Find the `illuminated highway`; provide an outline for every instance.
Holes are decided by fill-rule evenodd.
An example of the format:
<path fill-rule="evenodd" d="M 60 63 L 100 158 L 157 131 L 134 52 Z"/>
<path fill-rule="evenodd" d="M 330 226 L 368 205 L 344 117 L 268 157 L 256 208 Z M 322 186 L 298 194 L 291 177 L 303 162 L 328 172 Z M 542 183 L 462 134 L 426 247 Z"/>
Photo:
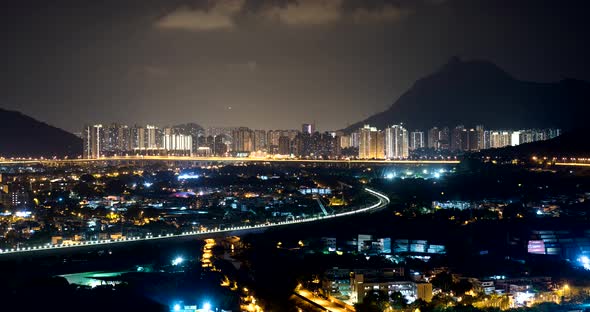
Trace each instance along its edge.
<path fill-rule="evenodd" d="M 323 220 L 379 210 L 386 207 L 390 202 L 389 198 L 384 194 L 368 188 L 363 190 L 378 199 L 378 202 L 370 206 L 349 211 L 324 216 L 310 217 L 310 218 L 272 223 L 259 224 L 248 226 L 239 226 L 220 229 L 210 229 L 212 230 L 184 232 L 180 234 L 172 234 L 153 236 L 149 235 L 144 237 L 130 237 L 114 240 L 110 239 L 104 240 L 75 242 L 71 244 L 66 244 L 52 245 L 48 244 L 40 246 L 29 247 L 0 250 L 0 256 L 12 254 L 28 254 L 42 251 L 62 249 L 71 249 L 92 246 L 104 246 L 128 243 L 130 242 L 147 241 L 178 238 L 184 237 L 210 235 L 214 234 L 238 232 L 245 232 L 304 223 L 321 221 Z"/>
<path fill-rule="evenodd" d="M 590 167 L 590 163 L 571 162 L 557 162 L 553 164 L 557 166 L 567 166 L 584 167 Z"/>
<path fill-rule="evenodd" d="M 201 157 L 179 156 L 116 156 L 114 157 L 108 157 L 88 159 L 77 158 L 75 159 L 0 159 L 0 165 L 23 164 L 56 164 L 106 162 L 147 161 L 169 161 L 174 162 L 178 161 L 195 162 L 217 162 L 232 163 L 255 162 L 292 163 L 351 163 L 384 164 L 459 164 L 460 160 L 394 160 L 372 159 L 349 159 L 303 159 L 281 158 L 255 157 Z"/>

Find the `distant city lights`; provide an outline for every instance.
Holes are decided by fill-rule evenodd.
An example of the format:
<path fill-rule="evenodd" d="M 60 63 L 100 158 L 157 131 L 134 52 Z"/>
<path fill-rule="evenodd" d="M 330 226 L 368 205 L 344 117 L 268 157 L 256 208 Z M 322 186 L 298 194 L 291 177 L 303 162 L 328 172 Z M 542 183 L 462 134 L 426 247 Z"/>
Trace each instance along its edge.
<path fill-rule="evenodd" d="M 385 208 L 390 202 L 390 199 L 384 194 L 365 187 L 364 191 L 376 197 L 379 201 L 368 206 L 348 211 L 339 212 L 334 214 L 323 216 L 310 216 L 305 218 L 274 222 L 270 222 L 245 226 L 231 226 L 233 227 L 207 229 L 198 231 L 184 232 L 180 234 L 169 233 L 155 236 L 150 233 L 144 236 L 133 236 L 116 239 L 104 239 L 83 241 L 79 241 L 64 243 L 48 243 L 36 246 L 18 247 L 7 249 L 0 249 L 0 255 L 5 254 L 27 253 L 50 249 L 75 248 L 90 246 L 126 243 L 141 240 L 146 241 L 192 235 L 201 235 L 205 233 L 213 233 L 232 232 L 236 230 L 246 230 L 285 226 L 298 223 L 316 222 L 322 220 L 364 213 L 372 210 Z M 180 265 L 184 260 L 181 256 L 172 260 L 172 265 Z M 95 222 L 89 222 L 86 224 L 90 226 L 98 224 Z M 151 207 L 161 207 L 161 202 L 159 206 L 155 204 Z M 325 194 L 329 194 L 326 189 Z"/>
<path fill-rule="evenodd" d="M 515 302 L 520 305 L 524 305 L 527 302 L 534 298 L 534 293 L 531 293 L 527 291 L 528 292 L 517 292 L 515 298 Z"/>
<path fill-rule="evenodd" d="M 182 263 L 185 260 L 181 257 L 178 257 L 172 260 L 172 265 L 175 266 L 176 266 Z"/>
<path fill-rule="evenodd" d="M 21 218 L 30 217 L 32 213 L 30 212 L 32 211 L 18 211 L 14 214 L 18 217 L 23 217 Z"/>
<path fill-rule="evenodd" d="M 447 172 L 443 169 L 429 171 L 425 169 L 420 172 L 414 172 L 409 170 L 407 171 L 402 172 L 401 179 L 414 177 L 416 178 L 416 177 L 420 178 L 421 177 L 426 179 L 430 178 L 434 178 L 437 179 L 441 178 L 443 173 Z M 387 172 L 389 173 L 385 173 L 383 177 L 388 180 L 392 180 L 398 177 L 397 173 L 395 172 Z"/>
<path fill-rule="evenodd" d="M 187 180 L 198 179 L 199 177 L 199 175 L 192 173 L 186 173 L 178 176 L 178 180 Z"/>
<path fill-rule="evenodd" d="M 590 270 L 590 259 L 589 257 L 584 255 L 584 256 L 579 257 L 578 260 L 585 270 Z"/>

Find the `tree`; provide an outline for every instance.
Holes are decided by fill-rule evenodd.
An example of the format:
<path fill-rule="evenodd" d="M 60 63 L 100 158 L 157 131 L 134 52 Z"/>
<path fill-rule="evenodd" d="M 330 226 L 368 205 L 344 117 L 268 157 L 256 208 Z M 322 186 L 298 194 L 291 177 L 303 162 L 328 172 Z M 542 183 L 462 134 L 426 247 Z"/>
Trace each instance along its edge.
<path fill-rule="evenodd" d="M 387 294 L 382 291 L 375 290 L 370 292 L 366 295 L 361 303 L 355 304 L 355 310 L 358 312 L 380 312 L 385 311 L 391 308 Z"/>
<path fill-rule="evenodd" d="M 138 206 L 140 205 L 133 205 L 129 207 L 128 207 L 126 212 L 124 214 L 125 219 L 128 220 L 135 220 L 140 218 L 143 217 L 142 209 Z"/>
<path fill-rule="evenodd" d="M 445 292 L 446 292 L 450 291 L 453 285 L 453 279 L 451 274 L 447 272 L 442 272 L 438 274 L 431 280 L 432 285 L 437 288 L 439 288 Z"/>
<path fill-rule="evenodd" d="M 5 235 L 5 239 L 6 243 L 10 246 L 14 246 L 21 240 L 21 236 L 19 232 L 18 232 L 13 229 L 10 229 Z"/>
<path fill-rule="evenodd" d="M 115 180 L 111 180 L 107 181 L 105 188 L 105 193 L 108 195 L 122 195 L 125 190 L 125 183 L 124 183 L 119 179 L 113 179 Z"/>
<path fill-rule="evenodd" d="M 397 291 L 390 293 L 390 298 L 393 308 L 400 309 L 407 307 L 408 303 L 407 299 L 404 296 L 401 292 Z"/>
<path fill-rule="evenodd" d="M 430 308 L 430 304 L 424 300 L 422 299 L 417 299 L 408 306 L 412 309 L 413 312 L 416 308 L 417 309 L 421 311 L 425 311 Z"/>
<path fill-rule="evenodd" d="M 73 191 L 77 194 L 82 198 L 87 198 L 92 197 L 97 195 L 97 193 L 88 183 L 84 182 L 79 182 L 73 187 Z"/>
<path fill-rule="evenodd" d="M 80 176 L 79 180 L 84 183 L 92 183 L 96 181 L 96 180 L 93 175 L 88 174 L 84 174 Z"/>
<path fill-rule="evenodd" d="M 431 305 L 436 308 L 440 308 L 445 307 L 450 303 L 453 302 L 453 299 L 449 296 L 442 294 L 437 294 L 432 298 Z"/>
<path fill-rule="evenodd" d="M 462 279 L 459 282 L 455 283 L 452 284 L 451 289 L 455 294 L 463 294 L 467 292 L 473 288 L 473 286 L 468 280 Z"/>

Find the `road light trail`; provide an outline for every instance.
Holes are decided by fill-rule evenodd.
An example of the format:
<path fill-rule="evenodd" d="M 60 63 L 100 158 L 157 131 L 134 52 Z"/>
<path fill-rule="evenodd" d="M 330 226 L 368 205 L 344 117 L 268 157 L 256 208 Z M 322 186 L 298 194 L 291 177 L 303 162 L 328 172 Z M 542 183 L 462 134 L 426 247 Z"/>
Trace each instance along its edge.
<path fill-rule="evenodd" d="M 113 240 L 112 239 L 80 242 L 76 242 L 71 244 L 53 245 L 47 245 L 0 250 L 0 256 L 5 255 L 13 255 L 28 254 L 42 251 L 79 248 L 91 246 L 105 246 L 121 244 L 133 242 L 159 240 L 185 237 L 238 232 L 244 232 L 285 226 L 305 223 L 316 222 L 346 216 L 380 210 L 388 206 L 390 199 L 383 193 L 367 188 L 363 190 L 378 199 L 378 202 L 367 207 L 357 209 L 329 215 L 313 217 L 303 219 L 262 224 L 258 224 L 249 226 L 240 226 L 202 231 L 194 231 L 184 232 L 180 234 L 170 234 L 154 236 L 150 235 L 142 237 L 132 237 Z"/>

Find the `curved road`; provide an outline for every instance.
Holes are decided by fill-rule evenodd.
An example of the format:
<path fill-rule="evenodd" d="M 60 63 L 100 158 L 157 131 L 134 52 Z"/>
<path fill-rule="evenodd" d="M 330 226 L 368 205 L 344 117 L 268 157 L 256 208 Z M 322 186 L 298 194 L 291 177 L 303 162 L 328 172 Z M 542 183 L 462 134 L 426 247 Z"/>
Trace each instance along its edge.
<path fill-rule="evenodd" d="M 363 190 L 378 199 L 378 202 L 370 206 L 350 211 L 343 212 L 325 216 L 312 217 L 304 219 L 272 223 L 260 224 L 249 226 L 245 226 L 231 227 L 223 229 L 214 229 L 203 231 L 198 231 L 184 232 L 180 234 L 172 234 L 153 236 L 149 235 L 144 237 L 131 237 L 115 240 L 104 240 L 77 242 L 70 244 L 48 245 L 0 250 L 0 256 L 5 255 L 11 255 L 28 254 L 43 251 L 51 250 L 81 248 L 91 246 L 95 246 L 121 244 L 132 242 L 157 240 L 183 237 L 198 236 L 223 233 L 240 232 L 257 231 L 264 229 L 275 227 L 279 227 L 309 222 L 314 222 L 356 214 L 379 210 L 385 208 L 390 202 L 389 198 L 384 194 L 368 188 Z"/>

